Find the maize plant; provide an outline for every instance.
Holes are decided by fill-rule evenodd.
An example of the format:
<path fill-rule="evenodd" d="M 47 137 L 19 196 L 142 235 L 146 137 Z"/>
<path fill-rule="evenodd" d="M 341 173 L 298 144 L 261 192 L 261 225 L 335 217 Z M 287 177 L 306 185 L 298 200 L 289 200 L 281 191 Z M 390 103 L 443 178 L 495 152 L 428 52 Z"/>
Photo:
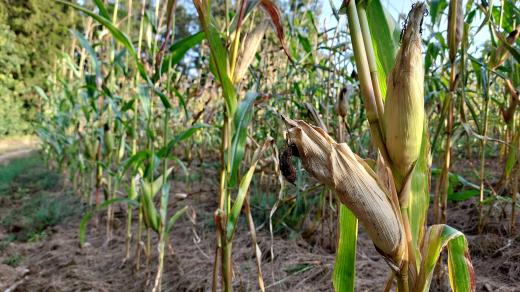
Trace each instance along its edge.
<path fill-rule="evenodd" d="M 245 21 L 259 5 L 263 8 L 275 26 L 277 35 L 285 51 L 289 57 L 284 41 L 284 35 L 280 20 L 280 12 L 273 2 L 266 0 L 249 3 L 245 0 L 237 2 L 235 15 L 230 23 L 228 16 L 228 8 L 226 4 L 226 25 L 224 29 L 230 46 L 226 48 L 221 41 L 218 28 L 211 10 L 211 0 L 194 0 L 200 23 L 210 47 L 210 61 L 216 78 L 221 86 L 225 104 L 224 119 L 222 127 L 221 162 L 219 200 L 219 207 L 215 213 L 215 222 L 217 229 L 217 245 L 215 255 L 212 288 L 215 292 L 218 284 L 217 276 L 218 264 L 220 260 L 222 286 L 224 291 L 232 291 L 233 287 L 232 282 L 233 275 L 232 264 L 232 242 L 243 203 L 248 204 L 246 198 L 251 180 L 259 157 L 270 141 L 266 141 L 265 145 L 254 156 L 248 170 L 239 183 L 238 179 L 241 161 L 244 157 L 245 146 L 248 125 L 252 118 L 253 113 L 252 106 L 259 94 L 252 92 L 247 93 L 244 99 L 239 99 L 235 88 L 236 84 L 242 80 L 258 49 L 268 24 L 264 21 L 243 37 L 241 37 Z M 259 286 L 260 290 L 264 291 L 264 286 L 260 263 L 261 255 L 255 241 L 254 246 L 257 259 L 257 267 Z M 231 191 L 238 186 L 238 193 L 232 206 Z M 253 228 L 252 233 L 254 235 L 254 225 L 250 224 Z"/>
<path fill-rule="evenodd" d="M 390 287 L 395 276 L 399 291 L 428 291 L 436 264 L 443 248 L 447 248 L 450 283 L 455 291 L 475 291 L 474 274 L 465 237 L 461 232 L 442 224 L 434 225 L 425 230 L 423 226 L 427 209 L 418 197 L 423 195 L 415 180 L 420 179 L 427 185 L 429 153 L 424 118 L 423 86 L 424 74 L 420 32 L 426 9 L 424 3 L 416 3 L 408 15 L 407 22 L 402 34 L 401 44 L 386 83 L 386 96 L 383 110 L 376 99 L 380 97 L 379 90 L 373 88 L 380 85 L 374 81 L 375 74 L 370 74 L 367 56 L 373 56 L 372 52 L 367 52 L 371 47 L 364 9 L 357 8 L 354 0 L 345 3 L 357 66 L 361 76 L 360 81 L 365 94 L 365 104 L 373 136 L 380 153 L 376 169 L 372 169 L 364 160 L 352 152 L 347 144 L 335 142 L 322 128 L 312 126 L 303 121 L 296 121 L 282 117 L 287 126 L 287 144 L 291 147 L 293 155 L 301 159 L 304 167 L 311 175 L 332 189 L 365 228 L 376 249 L 383 257 L 389 266 L 393 276 L 386 287 Z M 335 274 L 334 285 L 337 291 L 352 288 L 353 280 L 343 276 L 354 274 L 341 269 L 342 274 Z"/>
<path fill-rule="evenodd" d="M 91 247 L 103 253 L 120 241 L 118 267 L 134 276 L 141 289 L 154 291 L 184 289 L 213 291 L 291 289 L 354 291 L 356 286 L 356 254 L 363 254 L 368 240 L 384 260 L 389 276 L 370 287 L 383 284 L 385 291 L 427 291 L 447 275 L 453 291 L 476 291 L 488 278 L 475 279 L 484 262 L 479 257 L 473 269 L 469 247 L 493 230 L 513 237 L 518 224 L 520 164 L 520 56 L 518 48 L 520 15 L 514 1 L 430 1 L 429 13 L 424 2 L 414 4 L 408 14 L 400 16 L 401 28 L 378 0 L 354 0 L 336 1 L 212 0 L 102 0 L 83 1 L 55 0 L 81 16 L 78 26 L 70 29 L 71 42 L 59 47 L 60 55 L 46 84 L 34 88 L 40 100 L 37 132 L 47 164 L 61 173 L 72 190 L 88 208 L 79 224 L 79 241 L 82 249 L 100 233 L 105 244 Z M 297 263 L 280 259 L 279 241 L 294 239 L 308 243 L 307 253 L 321 259 Z M 179 266 L 183 277 L 199 274 L 196 283 L 171 278 L 172 265 Z M 464 220 L 450 214 L 451 202 L 464 201 Z M 200 264 L 195 272 L 185 269 L 186 258 Z M 507 257 L 514 246 L 509 244 L 499 251 Z M 327 279 L 317 289 L 311 282 L 320 277 Z M 178 248 L 173 232 L 185 237 Z M 514 278 L 517 267 L 511 263 L 508 277 Z M 10 7 L 0 5 L 0 21 Z M 0 22 L 0 43 L 4 44 L 4 25 Z M 192 224 L 177 224 L 185 214 Z M 177 252 L 192 248 L 188 258 Z M 432 203 L 432 221 L 428 221 L 430 199 Z M 249 244 L 243 257 L 244 236 Z M 332 9 L 320 11 L 320 3 Z M 7 59 L 0 51 L 0 64 Z M 485 42 L 479 40 L 488 29 Z M 195 214 L 204 220 L 195 223 Z M 478 247 L 471 256 L 479 255 Z"/>
<path fill-rule="evenodd" d="M 140 56 L 143 36 L 145 3 L 143 3 L 137 51 L 131 39 L 117 27 L 118 1 L 114 4 L 113 16 L 110 17 L 104 4 L 98 0 L 95 3 L 99 13 L 92 12 L 81 5 L 60 1 L 95 19 L 116 40 L 110 46 L 122 45 L 129 56 L 131 62 L 120 61 L 121 54 L 116 55 L 113 47 L 109 56 L 111 62 L 123 68 L 133 66 L 137 69 L 138 76 L 122 76 L 126 78 L 132 78 L 138 93 L 137 97 L 126 96 L 125 101 L 107 88 L 115 88 L 116 79 L 112 76 L 118 72 L 115 66 L 109 68 L 113 74 L 106 74 L 97 53 L 83 36 L 76 33 L 85 50 L 89 52 L 93 64 L 94 78 L 87 79 L 93 83 L 87 92 L 97 101 L 91 104 L 95 112 L 96 138 L 85 138 L 85 156 L 94 162 L 95 176 L 95 199 L 96 207 L 85 215 L 80 225 L 80 243 L 84 243 L 86 239 L 86 226 L 93 214 L 100 210 L 107 209 L 107 241 L 112 237 L 113 203 L 128 203 L 126 243 L 126 261 L 129 257 L 131 234 L 132 215 L 131 206 L 137 206 L 139 210 L 139 224 L 137 238 L 136 268 L 140 268 L 141 226 L 145 226 L 147 231 L 146 258 L 146 266 L 148 271 L 151 255 L 151 231 L 157 233 L 158 264 L 153 291 L 160 291 L 164 263 L 165 247 L 168 241 L 168 235 L 177 219 L 187 211 L 187 205 L 179 209 L 172 216 L 168 216 L 169 186 L 168 176 L 173 172 L 169 164 L 174 149 L 178 143 L 190 137 L 204 126 L 197 124 L 172 137 L 170 135 L 170 118 L 173 111 L 172 106 L 165 93 L 172 95 L 174 90 L 171 79 L 173 67 L 191 47 L 200 42 L 200 37 L 196 34 L 174 44 L 166 52 L 167 45 L 173 37 L 171 32 L 176 1 L 168 1 L 166 7 L 168 11 L 164 43 L 159 47 L 155 42 L 148 45 L 157 58 L 152 59 L 151 69 L 147 70 Z M 130 172 L 127 198 L 117 196 L 121 183 L 125 181 L 124 173 Z M 146 143 L 138 146 L 139 128 L 143 124 L 146 128 L 145 137 Z M 130 129 L 131 145 L 130 155 L 126 154 L 126 129 Z M 162 86 L 161 79 L 166 72 L 169 76 L 167 85 Z M 153 97 L 158 97 L 161 102 L 158 109 Z M 160 192 L 159 208 L 156 206 L 155 199 Z M 100 192 L 105 191 L 105 199 L 101 203 Z M 160 4 L 156 3 L 156 16 Z M 145 148 L 138 151 L 139 146 Z M 122 91 L 125 96 L 129 93 Z M 132 7 L 131 0 L 128 7 Z"/>

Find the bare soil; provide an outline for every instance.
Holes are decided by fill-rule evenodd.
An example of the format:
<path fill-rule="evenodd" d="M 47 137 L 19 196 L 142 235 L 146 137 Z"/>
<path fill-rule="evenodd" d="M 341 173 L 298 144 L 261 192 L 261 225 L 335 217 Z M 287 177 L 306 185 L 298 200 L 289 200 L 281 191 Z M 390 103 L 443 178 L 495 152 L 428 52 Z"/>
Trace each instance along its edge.
<path fill-rule="evenodd" d="M 137 272 L 135 257 L 123 263 L 124 256 L 125 208 L 119 206 L 116 210 L 113 240 L 106 241 L 104 215 L 100 215 L 97 227 L 93 220 L 88 226 L 87 243 L 84 247 L 79 247 L 78 232 L 82 214 L 77 214 L 56 225 L 46 228 L 46 237 L 34 242 L 9 242 L 0 252 L 0 263 L 16 255 L 20 258 L 16 265 L 0 264 L 0 289 L 13 288 L 9 291 L 147 291 L 151 289 L 155 272 L 157 253 L 154 249 L 148 271 L 143 256 Z M 165 261 L 165 268 L 162 287 L 164 291 L 210 291 L 215 248 L 213 213 L 216 208 L 217 188 L 216 172 L 210 169 L 199 168 L 201 181 L 188 184 L 177 182 L 171 187 L 174 193 L 188 193 L 187 199 L 171 201 L 171 211 L 183 205 L 191 205 L 191 214 L 179 220 L 170 235 L 171 247 Z M 508 233 L 508 207 L 495 204 L 483 233 L 478 234 L 476 228 L 478 215 L 474 199 L 462 202 L 450 203 L 448 213 L 449 224 L 466 233 L 476 275 L 477 291 L 520 291 L 520 234 L 513 236 Z M 334 251 L 320 238 L 329 238 L 328 228 L 316 228 L 315 234 L 306 238 L 275 234 L 272 242 L 268 225 L 263 222 L 255 222 L 257 226 L 264 226 L 257 232 L 258 242 L 263 255 L 262 262 L 263 276 L 267 291 L 333 291 L 331 279 L 334 262 Z M 357 274 L 356 291 L 382 291 L 388 276 L 388 269 L 383 259 L 377 252 L 361 226 L 357 256 Z M 236 291 L 259 291 L 253 247 L 247 225 L 242 221 L 233 243 L 234 283 Z M 432 290 L 447 291 L 447 277 L 432 285 Z M 0 207 L 0 214 L 4 214 L 14 203 L 4 199 Z M 6 237 L 10 231 L 0 228 L 0 240 Z M 62 192 L 69 186 L 60 186 L 54 192 Z M 132 243 L 132 255 L 136 251 L 135 239 Z M 157 241 L 153 236 L 152 243 Z"/>

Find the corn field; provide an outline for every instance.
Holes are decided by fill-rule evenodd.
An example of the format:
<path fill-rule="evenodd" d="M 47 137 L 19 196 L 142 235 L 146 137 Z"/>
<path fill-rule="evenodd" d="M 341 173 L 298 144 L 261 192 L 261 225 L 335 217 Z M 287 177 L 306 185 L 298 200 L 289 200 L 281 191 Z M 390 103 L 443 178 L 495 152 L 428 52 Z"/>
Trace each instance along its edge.
<path fill-rule="evenodd" d="M 6 291 L 342 291 L 520 291 L 520 240 L 518 219 L 520 170 L 520 7 L 516 0 L 489 1 L 435 0 L 423 2 L 368 0 L 320 1 L 294 0 L 94 0 L 90 1 L 52 0 L 57 13 L 66 14 L 71 23 L 60 23 L 66 35 L 49 64 L 44 81 L 25 90 L 36 102 L 24 106 L 36 110 L 28 135 L 37 141 L 33 153 L 10 156 L 23 145 L 0 148 L 0 212 L 0 287 Z M 0 47 L 10 59 L 16 50 L 9 49 L 0 32 Z M 18 1 L 4 0 L 0 12 L 7 10 Z M 16 110 L 5 101 L 0 112 Z"/>

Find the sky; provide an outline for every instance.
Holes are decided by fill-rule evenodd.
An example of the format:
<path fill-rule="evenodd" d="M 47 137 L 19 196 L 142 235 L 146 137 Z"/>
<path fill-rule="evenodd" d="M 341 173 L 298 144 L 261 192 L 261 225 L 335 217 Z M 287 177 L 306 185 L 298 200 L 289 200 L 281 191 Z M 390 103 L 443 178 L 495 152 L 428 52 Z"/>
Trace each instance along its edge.
<path fill-rule="evenodd" d="M 393 17 L 397 20 L 399 13 L 407 13 L 410 9 L 413 3 L 418 1 L 406 0 L 396 0 L 392 1 L 388 0 L 381 0 L 381 2 L 385 8 L 387 8 Z M 332 11 L 328 0 L 322 0 L 323 5 L 322 8 L 322 13 L 321 18 L 326 22 L 328 27 L 335 25 L 336 21 L 332 15 Z M 337 9 L 340 7 L 342 0 L 332 0 Z"/>
<path fill-rule="evenodd" d="M 396 21 L 401 13 L 406 15 L 411 8 L 413 4 L 419 0 L 381 0 L 383 7 L 387 9 Z M 336 26 L 337 22 L 332 14 L 332 10 L 328 0 L 321 0 L 323 4 L 322 3 L 321 24 L 325 23 L 326 27 L 329 28 Z M 482 29 L 473 39 L 473 48 L 470 47 L 470 50 L 482 45 L 489 37 L 489 31 L 486 29 Z M 447 22 L 446 17 L 443 17 L 438 30 L 442 32 L 447 30 Z M 481 22 L 483 18 L 481 18 L 478 12 L 472 25 L 474 26 L 472 30 L 474 32 L 476 28 Z M 342 0 L 332 0 L 337 9 L 341 6 Z M 425 19 L 425 23 L 431 23 L 430 18 L 426 17 Z M 344 16 L 340 21 L 344 23 L 346 17 Z M 444 13 L 447 13 L 448 9 L 447 7 Z"/>

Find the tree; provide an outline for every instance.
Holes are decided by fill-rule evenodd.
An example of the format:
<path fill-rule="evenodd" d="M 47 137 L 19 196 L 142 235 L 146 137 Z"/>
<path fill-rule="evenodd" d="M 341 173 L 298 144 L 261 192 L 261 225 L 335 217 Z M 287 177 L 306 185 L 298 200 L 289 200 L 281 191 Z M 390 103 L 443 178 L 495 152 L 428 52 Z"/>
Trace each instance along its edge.
<path fill-rule="evenodd" d="M 64 65 L 60 63 L 60 52 L 64 50 L 70 50 L 71 38 L 67 27 L 75 27 L 78 19 L 70 8 L 52 1 L 26 0 L 0 0 L 0 62 L 2 69 L 0 80 L 0 94 L 3 104 L 2 111 L 8 111 L 7 118 L 4 112 L 0 118 L 0 128 L 5 129 L 0 131 L 0 136 L 26 133 L 31 131 L 29 124 L 35 121 L 38 105 L 38 96 L 34 91 L 34 86 L 39 86 L 46 90 L 52 85 L 49 81 L 54 74 L 56 69 L 61 69 Z"/>

